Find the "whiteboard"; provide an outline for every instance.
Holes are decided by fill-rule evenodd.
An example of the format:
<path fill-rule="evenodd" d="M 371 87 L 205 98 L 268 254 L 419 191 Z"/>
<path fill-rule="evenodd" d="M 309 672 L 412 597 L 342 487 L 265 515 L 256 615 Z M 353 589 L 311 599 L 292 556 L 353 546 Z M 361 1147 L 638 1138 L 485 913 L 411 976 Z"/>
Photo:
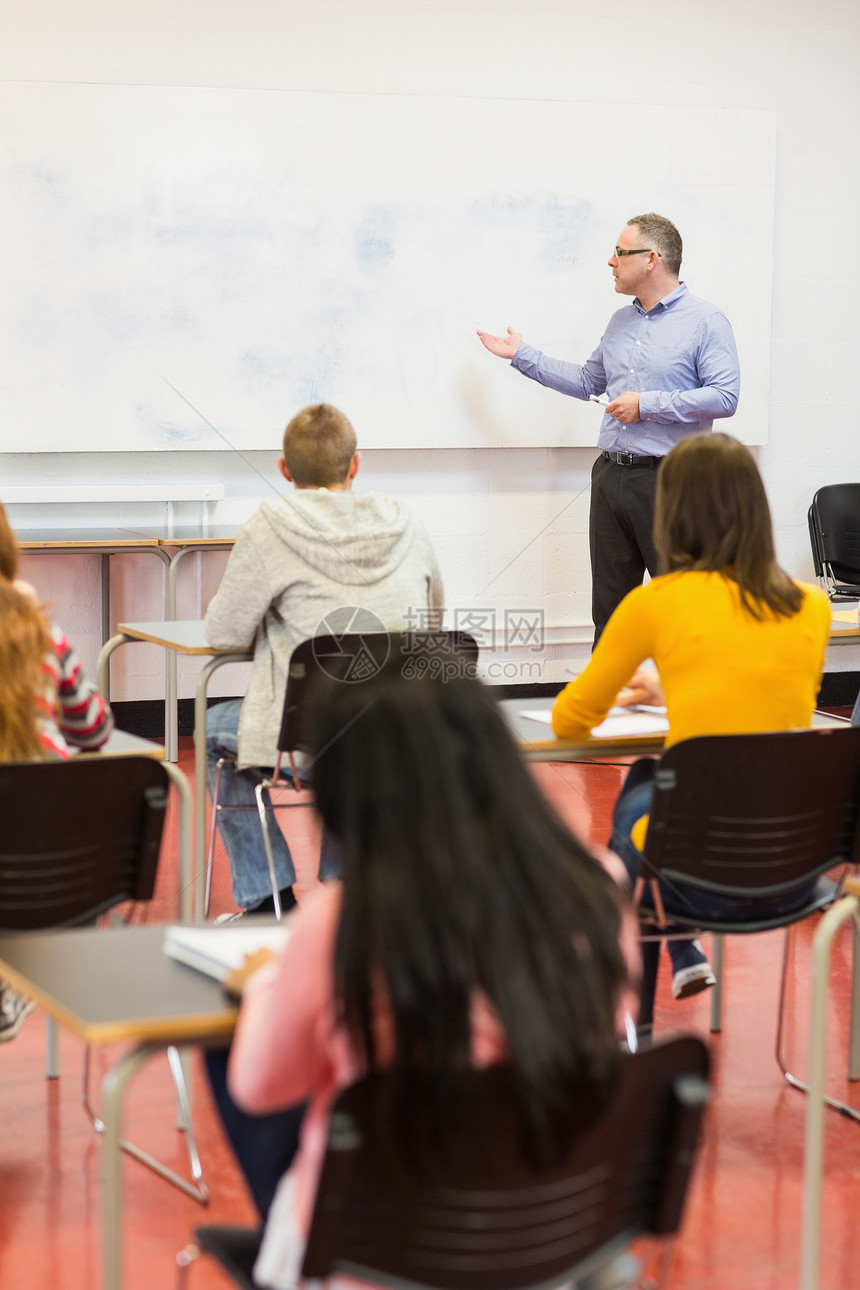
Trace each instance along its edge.
<path fill-rule="evenodd" d="M 5 362 L 0 381 L 0 451 L 275 449 L 287 419 L 306 404 L 324 399 L 344 409 L 364 446 L 394 448 L 595 444 L 601 410 L 540 388 L 482 349 L 474 329 L 502 332 L 510 323 L 547 354 L 585 361 L 614 309 L 627 302 L 615 295 L 606 261 L 627 218 L 652 208 L 674 219 L 686 241 L 682 280 L 724 310 L 734 325 L 742 366 L 741 404 L 728 428 L 751 444 L 766 441 L 769 387 L 775 120 L 766 112 L 408 96 L 157 87 L 19 83 L 0 85 L 0 210 L 7 258 L 0 327 Z"/>

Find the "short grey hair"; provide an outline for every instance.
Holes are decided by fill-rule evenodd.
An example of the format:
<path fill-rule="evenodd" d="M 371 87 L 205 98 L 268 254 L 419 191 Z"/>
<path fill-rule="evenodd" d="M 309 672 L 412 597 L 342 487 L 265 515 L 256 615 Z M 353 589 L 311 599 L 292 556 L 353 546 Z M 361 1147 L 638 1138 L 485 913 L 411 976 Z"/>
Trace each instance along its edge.
<path fill-rule="evenodd" d="M 683 249 L 682 239 L 676 227 L 667 218 L 651 212 L 630 218 L 627 222 L 628 226 L 634 225 L 638 228 L 640 239 L 659 254 L 669 272 L 675 276 L 679 275 Z"/>

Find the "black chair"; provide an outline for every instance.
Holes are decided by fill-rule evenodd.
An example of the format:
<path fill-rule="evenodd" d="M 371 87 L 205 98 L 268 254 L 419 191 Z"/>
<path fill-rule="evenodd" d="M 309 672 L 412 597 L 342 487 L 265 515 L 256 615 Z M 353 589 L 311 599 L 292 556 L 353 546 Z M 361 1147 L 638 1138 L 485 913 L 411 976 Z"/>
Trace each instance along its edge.
<path fill-rule="evenodd" d="M 0 930 L 3 934 L 87 926 L 125 902 L 145 902 L 152 899 L 171 782 L 180 798 L 180 873 L 190 873 L 190 789 L 178 769 L 149 756 L 81 756 L 67 762 L 45 761 L 0 764 L 0 798 L 3 822 L 0 831 Z M 132 1144 L 124 1142 L 122 1148 L 199 1200 L 208 1197 L 193 1135 L 184 1072 L 177 1049 L 168 1050 L 179 1101 L 181 1127 L 185 1129 L 193 1183 L 182 1180 Z M 97 1132 L 104 1130 L 89 1097 L 89 1050 L 85 1048 L 81 1103 Z M 57 1076 L 55 1030 L 49 1025 L 48 1076 Z"/>
<path fill-rule="evenodd" d="M 291 655 L 275 765 L 270 776 L 262 777 L 255 789 L 258 813 L 271 883 L 276 917 L 281 918 L 280 894 L 267 826 L 266 812 L 312 804 L 297 796 L 310 785 L 309 775 L 298 766 L 297 755 L 310 751 L 311 739 L 308 721 L 309 698 L 322 678 L 332 678 L 355 685 L 373 676 L 392 657 L 403 658 L 402 674 L 408 679 L 419 679 L 427 674 L 447 678 L 476 674 L 478 647 L 474 637 L 467 632 L 442 630 L 420 632 L 367 632 L 317 636 L 301 642 Z M 204 912 L 208 915 L 218 816 L 224 811 L 251 811 L 249 806 L 223 806 L 219 800 L 222 768 L 228 759 L 222 758 L 217 765 L 213 796 L 207 861 Z M 297 800 L 272 801 L 272 789 L 291 789 Z M 289 770 L 281 770 L 286 757 Z"/>
<path fill-rule="evenodd" d="M 860 598 L 860 483 L 843 483 L 821 487 L 815 494 L 808 512 L 808 521 L 815 573 L 823 590 L 835 601 Z"/>
<path fill-rule="evenodd" d="M 525 1159 L 513 1107 L 513 1082 L 507 1067 L 491 1067 L 465 1076 L 463 1096 L 450 1101 L 457 1128 L 448 1149 L 439 1150 L 429 1171 L 418 1171 L 404 1147 L 402 1127 L 390 1111 L 390 1077 L 378 1074 L 363 1078 L 339 1095 L 331 1114 L 328 1143 L 301 1273 L 303 1279 L 324 1279 L 337 1273 L 390 1286 L 432 1287 L 441 1290 L 524 1290 L 528 1287 L 580 1284 L 619 1257 L 631 1241 L 645 1234 L 665 1240 L 679 1229 L 707 1095 L 708 1052 L 700 1038 L 684 1036 L 636 1053 L 621 1053 L 618 1077 L 610 1092 L 583 1085 L 570 1090 L 579 1126 L 570 1145 L 557 1162 L 539 1165 Z M 183 1270 L 199 1251 L 213 1255 L 244 1290 L 254 1290 L 251 1272 L 261 1238 L 258 1231 L 204 1226 L 195 1233 L 196 1246 L 178 1258 Z M 420 1116 L 422 1080 L 417 1076 L 413 1104 Z"/>
<path fill-rule="evenodd" d="M 669 923 L 698 933 L 747 934 L 778 928 L 786 928 L 775 1057 L 789 1085 L 807 1091 L 806 1084 L 788 1071 L 782 1056 L 782 1043 L 790 926 L 833 902 L 840 886 L 825 875 L 837 866 L 857 866 L 860 856 L 860 728 L 845 728 L 699 737 L 679 742 L 662 755 L 654 775 L 654 794 L 634 898 L 651 901 L 651 920 L 658 928 Z M 657 877 L 683 889 L 731 898 L 738 903 L 738 915 L 708 919 L 678 911 L 677 901 L 665 915 Z M 776 897 L 786 901 L 812 884 L 812 892 L 799 908 L 781 914 L 757 915 L 756 902 Z M 860 1112 L 831 1098 L 829 1104 L 860 1121 Z M 645 973 L 652 986 L 657 958 L 653 951 Z M 859 1020 L 852 1016 L 852 1037 Z"/>
<path fill-rule="evenodd" d="M 169 782 L 164 763 L 149 757 L 92 758 L 0 764 L 0 797 L 4 822 L 0 834 L 0 927 L 2 933 L 82 926 L 94 923 L 100 915 L 126 901 L 145 901 L 152 898 L 167 804 Z"/>

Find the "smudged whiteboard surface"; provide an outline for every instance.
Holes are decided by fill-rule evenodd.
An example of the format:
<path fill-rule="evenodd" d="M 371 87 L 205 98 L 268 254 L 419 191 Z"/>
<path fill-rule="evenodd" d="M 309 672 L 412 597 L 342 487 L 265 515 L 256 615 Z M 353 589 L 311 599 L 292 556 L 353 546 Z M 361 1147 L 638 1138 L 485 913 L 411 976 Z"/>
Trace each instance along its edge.
<path fill-rule="evenodd" d="M 273 448 L 288 417 L 307 403 L 326 399 L 347 411 L 365 447 L 585 445 L 595 443 L 601 410 L 538 388 L 482 349 L 474 329 L 502 332 L 510 322 L 547 353 L 583 361 L 596 345 L 612 310 L 626 302 L 614 294 L 606 260 L 627 217 L 652 208 L 673 217 L 686 241 L 683 276 L 692 291 L 722 306 L 736 329 L 743 371 L 741 409 L 728 427 L 752 444 L 767 439 L 775 123 L 772 113 L 539 102 L 203 89 L 17 83 L 0 86 L 0 204 L 6 265 L 0 328 L 0 451 L 56 451 Z"/>

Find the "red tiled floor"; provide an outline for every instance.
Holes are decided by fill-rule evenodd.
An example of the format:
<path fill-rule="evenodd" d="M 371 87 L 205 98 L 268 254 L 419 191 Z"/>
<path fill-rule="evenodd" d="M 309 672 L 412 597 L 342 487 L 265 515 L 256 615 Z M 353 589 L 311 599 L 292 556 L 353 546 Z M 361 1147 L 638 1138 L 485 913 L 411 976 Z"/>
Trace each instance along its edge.
<path fill-rule="evenodd" d="M 805 1099 L 783 1083 L 773 1055 L 781 932 L 728 941 L 724 1033 L 711 1039 L 716 1079 L 701 1154 L 670 1279 L 669 1290 L 783 1290 L 798 1284 Z M 91 1290 L 99 1285 L 100 1148 L 79 1105 L 80 1043 L 61 1033 L 61 1080 L 44 1080 L 44 1026 L 36 1013 L 15 1041 L 0 1047 L 5 1112 L 0 1159 L 0 1285 L 3 1290 Z M 126 1191 L 125 1260 L 127 1290 L 172 1287 L 175 1255 L 198 1221 L 253 1222 L 253 1210 L 219 1132 L 200 1073 L 196 1067 L 194 1120 L 213 1200 L 206 1211 L 130 1159 L 123 1165 Z M 838 1290 L 860 1285 L 860 1125 L 828 1115 L 822 1245 L 822 1288 Z M 611 807 L 625 771 L 621 766 L 542 765 L 534 775 L 563 817 L 595 842 L 606 842 Z M 173 1129 L 172 1095 L 166 1060 L 158 1058 L 137 1075 L 128 1096 L 127 1135 L 181 1169 L 184 1165 L 182 1136 Z M 829 1068 L 832 1089 L 860 1106 L 860 1086 L 845 1083 L 851 955 L 847 933 L 835 951 Z M 790 1061 L 803 1074 L 808 1016 L 809 959 L 814 919 L 796 931 L 786 1048 Z M 658 989 L 657 1030 L 690 1029 L 707 1035 L 709 1001 L 706 995 L 675 1004 L 663 975 Z M 306 811 L 290 811 L 286 825 L 299 864 L 300 889 L 314 881 L 314 842 Z M 175 915 L 175 860 L 169 848 L 149 915 L 152 920 Z M 223 1290 L 230 1283 L 205 1259 L 191 1271 L 190 1290 Z M 226 858 L 216 866 L 212 914 L 232 908 Z M 115 1053 L 108 1050 L 96 1054 L 97 1080 Z M 192 769 L 187 746 L 180 754 L 185 771 Z"/>

